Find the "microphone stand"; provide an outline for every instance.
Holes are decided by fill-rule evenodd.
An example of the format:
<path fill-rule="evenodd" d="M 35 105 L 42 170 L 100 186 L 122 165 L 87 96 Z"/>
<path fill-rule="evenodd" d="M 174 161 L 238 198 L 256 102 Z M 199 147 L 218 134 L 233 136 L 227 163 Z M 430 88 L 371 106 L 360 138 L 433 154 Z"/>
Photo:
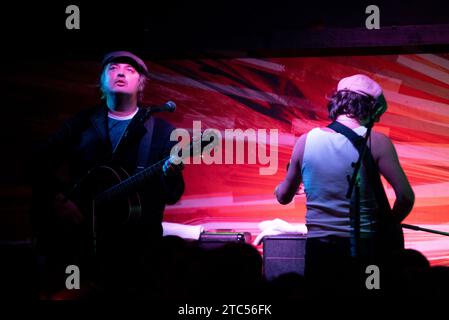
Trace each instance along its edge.
<path fill-rule="evenodd" d="M 440 231 L 426 228 L 423 228 L 418 226 L 407 224 L 401 224 L 402 228 L 411 229 L 411 230 L 420 231 L 437 234 L 445 236 L 449 236 L 449 233 L 447 232 Z"/>
<path fill-rule="evenodd" d="M 352 253 L 354 257 L 359 258 L 360 256 L 360 172 L 362 163 L 368 148 L 367 147 L 367 143 L 370 138 L 373 125 L 374 125 L 375 117 L 371 115 L 368 122 L 367 126 L 367 131 L 365 136 L 362 140 L 362 147 L 357 162 L 351 164 L 355 168 L 351 177 L 347 176 L 349 185 L 346 197 L 351 200 L 354 192 L 354 198 L 351 202 L 350 211 L 350 217 L 352 218 L 354 230 L 353 239 L 353 251 Z"/>

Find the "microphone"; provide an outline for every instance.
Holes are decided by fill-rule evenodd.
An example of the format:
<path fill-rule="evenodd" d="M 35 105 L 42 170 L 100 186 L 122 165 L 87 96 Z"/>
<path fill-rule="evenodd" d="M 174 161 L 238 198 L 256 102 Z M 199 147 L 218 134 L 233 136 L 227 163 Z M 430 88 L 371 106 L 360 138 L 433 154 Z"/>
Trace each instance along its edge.
<path fill-rule="evenodd" d="M 156 106 L 148 108 L 148 110 L 151 112 L 149 113 L 164 112 L 174 112 L 176 109 L 176 104 L 172 101 L 167 101 L 167 102 L 160 106 Z"/>

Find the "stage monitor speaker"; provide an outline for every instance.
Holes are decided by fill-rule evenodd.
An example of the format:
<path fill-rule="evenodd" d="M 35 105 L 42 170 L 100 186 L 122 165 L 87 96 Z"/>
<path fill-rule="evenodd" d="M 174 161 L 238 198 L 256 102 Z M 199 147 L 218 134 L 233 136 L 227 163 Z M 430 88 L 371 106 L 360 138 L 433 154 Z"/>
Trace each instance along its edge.
<path fill-rule="evenodd" d="M 281 234 L 279 235 L 271 235 L 263 237 L 263 261 L 265 278 L 270 281 L 283 274 L 290 273 L 297 273 L 300 275 L 304 275 L 305 256 L 305 248 L 306 236 L 302 234 Z"/>

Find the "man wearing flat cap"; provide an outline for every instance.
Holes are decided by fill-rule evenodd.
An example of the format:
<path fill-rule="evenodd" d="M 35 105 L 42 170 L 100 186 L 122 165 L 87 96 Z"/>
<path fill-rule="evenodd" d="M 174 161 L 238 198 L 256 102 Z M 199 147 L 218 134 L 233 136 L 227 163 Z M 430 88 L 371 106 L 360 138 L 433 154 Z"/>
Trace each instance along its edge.
<path fill-rule="evenodd" d="M 367 127 L 378 121 L 388 107 L 380 85 L 366 75 L 359 74 L 340 79 L 336 91 L 330 99 L 328 106 L 329 117 L 334 123 L 327 127 L 316 128 L 299 137 L 292 153 L 291 160 L 285 179 L 276 187 L 275 194 L 280 204 L 289 204 L 303 181 L 306 197 L 306 223 L 308 230 L 305 261 L 305 276 L 314 284 L 320 281 L 320 285 L 328 286 L 338 282 L 337 288 L 348 287 L 345 277 L 346 268 L 353 255 L 351 240 L 354 229 L 350 213 L 352 200 L 346 197 L 349 185 L 348 179 L 354 171 L 353 163 L 357 161 L 360 151 L 350 138 L 356 141 L 367 133 Z M 381 208 L 387 205 L 388 216 L 392 223 L 399 224 L 410 212 L 414 203 L 414 193 L 400 164 L 394 146 L 388 137 L 378 132 L 372 132 L 368 145 L 366 159 L 374 159 L 370 162 L 363 160 L 360 177 L 360 242 L 365 251 L 363 255 L 368 256 L 376 250 L 371 244 L 381 236 L 377 233 Z M 394 190 L 396 199 L 391 210 L 380 182 L 379 172 L 390 183 Z M 376 259 L 382 254 L 376 251 Z M 395 244 L 389 243 L 384 248 Z"/>
<path fill-rule="evenodd" d="M 159 243 L 162 237 L 162 219 L 165 206 L 177 202 L 185 191 L 182 173 L 182 163 L 177 165 L 169 157 L 171 149 L 176 142 L 170 142 L 170 135 L 174 128 L 164 120 L 152 116 L 140 105 L 149 72 L 144 61 L 132 53 L 125 51 L 115 51 L 106 55 L 103 60 L 99 86 L 102 93 L 102 103 L 93 108 L 84 110 L 65 122 L 62 126 L 37 153 L 36 160 L 39 167 L 34 178 L 35 184 L 33 217 L 39 246 L 48 258 L 51 273 L 56 275 L 47 289 L 50 293 L 65 285 L 65 269 L 69 264 L 78 265 L 84 279 L 91 276 L 100 279 L 100 284 L 119 294 L 127 294 L 144 282 L 143 276 L 151 272 Z M 133 204 L 127 213 L 117 212 L 121 209 L 112 205 L 102 216 L 93 213 L 85 214 L 75 199 L 84 185 L 96 183 L 99 176 L 92 173 L 100 172 L 122 175 L 124 171 L 132 177 L 151 165 L 162 161 L 159 170 L 153 170 L 151 177 L 136 186 L 137 195 L 131 198 L 141 210 L 136 212 Z M 128 194 L 115 193 L 102 203 L 112 202 Z M 93 250 L 99 263 L 91 269 L 91 258 Z"/>

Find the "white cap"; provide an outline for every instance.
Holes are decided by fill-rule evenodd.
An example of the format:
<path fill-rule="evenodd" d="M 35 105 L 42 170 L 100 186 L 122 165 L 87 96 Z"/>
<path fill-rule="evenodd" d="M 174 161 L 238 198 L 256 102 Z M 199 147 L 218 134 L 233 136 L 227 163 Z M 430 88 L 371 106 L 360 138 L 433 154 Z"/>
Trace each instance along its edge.
<path fill-rule="evenodd" d="M 379 84 L 367 76 L 362 74 L 359 74 L 341 79 L 338 84 L 337 91 L 343 90 L 347 90 L 355 92 L 363 95 L 367 95 L 373 97 L 377 99 L 382 93 L 382 89 Z"/>

